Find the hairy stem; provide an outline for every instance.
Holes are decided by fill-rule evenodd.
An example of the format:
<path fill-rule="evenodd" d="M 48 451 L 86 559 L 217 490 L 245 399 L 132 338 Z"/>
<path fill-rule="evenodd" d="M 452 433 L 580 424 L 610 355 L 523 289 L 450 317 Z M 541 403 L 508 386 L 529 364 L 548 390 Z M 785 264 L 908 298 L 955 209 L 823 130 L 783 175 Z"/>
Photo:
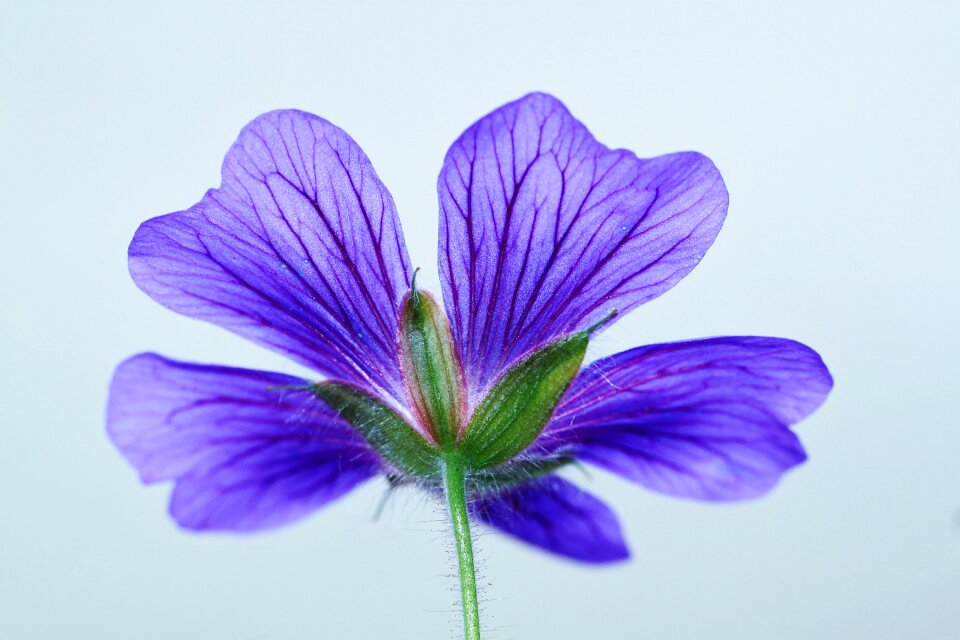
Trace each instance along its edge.
<path fill-rule="evenodd" d="M 465 470 L 458 454 L 454 453 L 445 456 L 443 467 L 443 480 L 445 493 L 455 540 L 458 561 L 465 640 L 480 640 L 480 627 L 476 580 L 472 541 L 465 492 Z"/>

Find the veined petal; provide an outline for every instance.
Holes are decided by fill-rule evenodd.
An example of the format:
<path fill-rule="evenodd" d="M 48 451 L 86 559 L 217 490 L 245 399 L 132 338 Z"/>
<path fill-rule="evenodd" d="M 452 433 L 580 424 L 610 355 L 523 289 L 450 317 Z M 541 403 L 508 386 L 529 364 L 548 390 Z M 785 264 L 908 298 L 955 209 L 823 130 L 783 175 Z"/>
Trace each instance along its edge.
<path fill-rule="evenodd" d="M 832 386 L 832 377 L 816 352 L 799 343 L 785 339 L 754 337 L 727 337 L 640 347 L 595 362 L 580 373 L 532 450 L 564 453 L 608 469 L 656 491 L 688 498 L 722 501 L 757 497 L 773 487 L 783 473 L 805 460 L 805 453 L 798 439 L 787 427 L 813 412 L 823 402 Z"/>
<path fill-rule="evenodd" d="M 472 392 L 479 393 L 511 362 L 556 338 L 586 328 L 617 308 L 622 314 L 668 290 L 697 264 L 718 233 L 727 209 L 727 193 L 719 173 L 709 159 L 697 153 L 678 153 L 645 160 L 626 150 L 611 150 L 596 141 L 557 99 L 543 94 L 532 94 L 493 112 L 470 127 L 449 149 L 437 184 L 441 209 L 439 262 L 445 302 Z"/>
<path fill-rule="evenodd" d="M 507 491 L 479 498 L 473 505 L 475 514 L 487 523 L 530 544 L 559 555 L 587 563 L 607 563 L 627 559 L 629 555 L 618 520 L 610 508 L 597 498 L 556 475 L 552 475 L 522 485 Z"/>
<path fill-rule="evenodd" d="M 138 230 L 129 248 L 130 270 L 137 285 L 157 301 L 178 312 L 217 324 L 323 373 L 403 399 L 395 344 L 398 306 L 409 280 L 408 258 L 393 200 L 360 147 L 343 131 L 317 116 L 291 110 L 266 113 L 246 126 L 224 159 L 221 187 L 209 192 L 192 208 L 146 221 Z"/>
<path fill-rule="evenodd" d="M 176 481 L 170 507 L 176 522 L 189 529 L 248 531 L 278 526 L 302 517 L 349 491 L 378 472 L 379 460 L 362 437 L 308 390 L 308 381 L 276 373 L 178 362 L 153 354 L 139 354 L 119 365 L 111 386 L 107 417 L 108 434 L 145 482 Z"/>

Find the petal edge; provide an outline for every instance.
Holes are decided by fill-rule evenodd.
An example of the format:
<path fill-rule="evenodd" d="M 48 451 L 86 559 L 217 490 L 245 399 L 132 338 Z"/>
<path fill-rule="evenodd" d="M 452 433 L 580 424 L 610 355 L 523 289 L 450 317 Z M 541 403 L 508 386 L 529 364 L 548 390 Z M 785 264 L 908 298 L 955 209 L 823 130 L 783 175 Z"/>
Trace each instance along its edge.
<path fill-rule="evenodd" d="M 321 372 L 402 399 L 394 344 L 399 302 L 409 280 L 409 262 L 393 200 L 360 147 L 343 131 L 320 117 L 290 109 L 264 114 L 247 125 L 224 158 L 221 187 L 211 190 L 192 208 L 144 221 L 128 248 L 130 272 L 138 286 L 161 304 L 180 313 L 214 323 Z"/>
<path fill-rule="evenodd" d="M 639 347 L 595 362 L 583 370 L 568 391 L 552 420 L 532 449 L 533 453 L 562 451 L 607 469 L 654 490 L 676 496 L 713 501 L 741 500 L 757 497 L 771 489 L 786 471 L 807 459 L 800 441 L 788 427 L 811 413 L 822 404 L 832 385 L 832 378 L 816 351 L 799 343 L 785 339 L 751 337 L 728 337 Z"/>
<path fill-rule="evenodd" d="M 177 362 L 154 354 L 139 354 L 121 364 L 115 373 L 108 402 L 107 429 L 109 436 L 146 483 L 172 481 L 176 483 L 169 509 L 180 525 L 192 529 L 244 531 L 276 527 L 299 518 L 337 498 L 378 473 L 380 463 L 361 437 L 308 391 L 302 390 L 307 381 L 269 372 Z"/>
<path fill-rule="evenodd" d="M 629 554 L 617 517 L 604 502 L 556 475 L 550 475 L 503 492 L 478 499 L 473 506 L 474 514 L 488 524 L 531 545 L 561 556 L 584 563 L 601 564 L 627 560 Z"/>
<path fill-rule="evenodd" d="M 545 94 L 531 94 L 492 112 L 467 129 L 449 149 L 438 182 L 441 216 L 439 261 L 444 299 L 472 391 L 480 394 L 504 367 L 556 338 L 588 327 L 616 308 L 623 314 L 668 290 L 697 264 L 720 230 L 727 208 L 727 192 L 719 173 L 710 160 L 698 153 L 680 153 L 644 160 L 625 150 L 611 150 L 599 143 L 559 100 Z"/>

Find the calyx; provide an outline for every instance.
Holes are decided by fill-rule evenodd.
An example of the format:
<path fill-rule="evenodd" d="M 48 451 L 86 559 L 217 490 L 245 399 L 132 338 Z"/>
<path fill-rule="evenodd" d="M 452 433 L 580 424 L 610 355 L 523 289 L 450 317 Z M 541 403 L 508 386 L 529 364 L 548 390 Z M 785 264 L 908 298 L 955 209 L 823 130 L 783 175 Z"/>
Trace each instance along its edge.
<path fill-rule="evenodd" d="M 313 384 L 312 391 L 355 427 L 371 445 L 403 478 L 427 484 L 438 484 L 444 461 L 456 459 L 468 473 L 470 489 L 481 492 L 517 483 L 567 464 L 570 459 L 559 457 L 541 460 L 521 455 L 542 431 L 582 363 L 591 332 L 610 317 L 586 330 L 565 336 L 531 353 L 513 365 L 492 386 L 470 413 L 463 368 L 457 353 L 447 318 L 439 304 L 427 293 L 417 290 L 414 282 L 401 303 L 397 343 L 407 396 L 418 430 L 393 407 L 357 387 L 333 381 Z"/>

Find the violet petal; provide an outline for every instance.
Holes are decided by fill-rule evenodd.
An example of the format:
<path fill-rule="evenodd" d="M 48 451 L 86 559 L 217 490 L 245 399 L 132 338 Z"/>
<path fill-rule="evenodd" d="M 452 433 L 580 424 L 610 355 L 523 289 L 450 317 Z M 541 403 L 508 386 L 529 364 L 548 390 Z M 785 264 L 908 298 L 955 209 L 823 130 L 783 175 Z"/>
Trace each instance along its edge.
<path fill-rule="evenodd" d="M 632 152 L 605 148 L 554 97 L 534 93 L 490 113 L 468 129 L 449 149 L 437 184 L 441 209 L 439 263 L 445 302 L 472 392 L 481 392 L 509 363 L 556 338 L 591 326 L 616 308 L 622 314 L 668 290 L 698 263 L 719 231 L 727 209 L 727 192 L 719 173 L 709 159 L 697 153 L 679 153 L 639 160 Z"/>
<path fill-rule="evenodd" d="M 473 504 L 474 514 L 485 522 L 532 545 L 562 556 L 587 563 L 606 563 L 627 559 L 629 555 L 617 517 L 607 505 L 595 497 L 556 475 L 550 475 L 503 492 L 482 497 Z"/>
<path fill-rule="evenodd" d="M 785 339 L 754 337 L 727 337 L 640 347 L 598 361 L 581 371 L 530 453 L 563 451 L 660 492 L 688 498 L 720 501 L 753 498 L 771 489 L 785 471 L 805 460 L 805 453 L 798 439 L 787 427 L 813 412 L 824 400 L 832 386 L 831 376 L 817 353 L 802 344 Z"/>
<path fill-rule="evenodd" d="M 129 248 L 130 271 L 137 284 L 155 300 L 178 312 L 217 324 L 323 373 L 399 398 L 403 398 L 395 346 L 398 304 L 409 283 L 408 258 L 393 200 L 360 147 L 343 131 L 317 116 L 293 110 L 265 113 L 246 126 L 223 160 L 221 188 L 211 190 L 192 208 L 146 221 L 138 230 Z"/>
<path fill-rule="evenodd" d="M 111 386 L 107 417 L 109 436 L 146 483 L 176 481 L 170 507 L 173 516 L 184 528 L 247 531 L 278 526 L 299 518 L 337 498 L 378 472 L 378 459 L 362 438 L 311 392 L 302 388 L 309 382 L 277 373 L 178 362 L 153 354 L 139 354 L 119 365 Z"/>

